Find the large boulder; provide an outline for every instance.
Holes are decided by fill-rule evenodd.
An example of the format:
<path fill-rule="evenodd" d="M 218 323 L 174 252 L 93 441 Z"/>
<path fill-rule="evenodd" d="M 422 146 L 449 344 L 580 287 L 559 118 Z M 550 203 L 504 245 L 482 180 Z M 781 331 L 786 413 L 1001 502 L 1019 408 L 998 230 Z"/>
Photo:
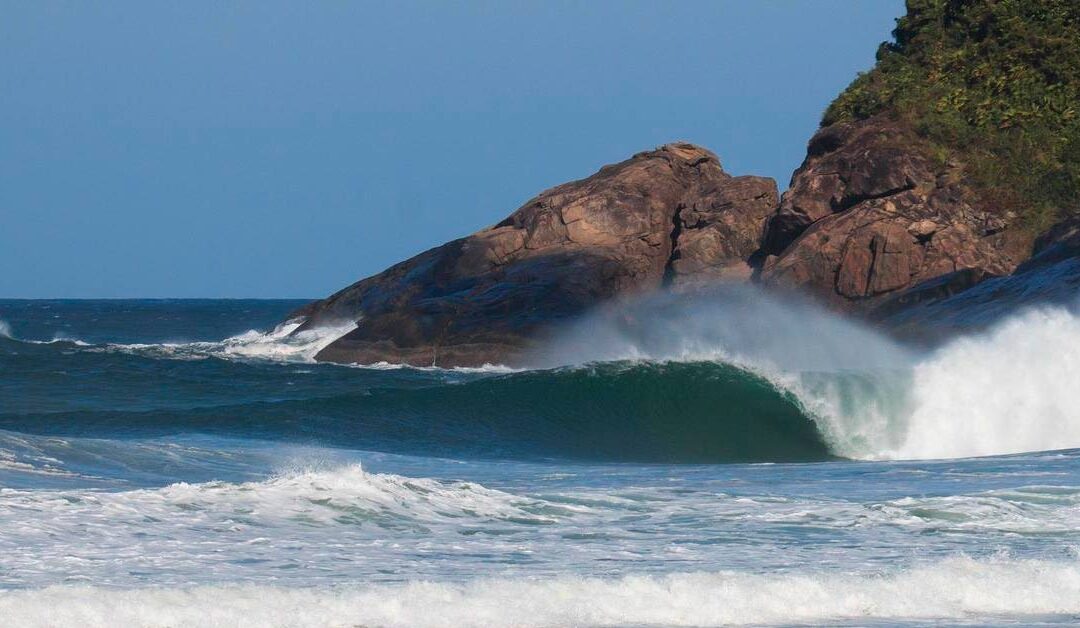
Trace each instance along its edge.
<path fill-rule="evenodd" d="M 770 178 L 730 176 L 713 153 L 692 144 L 676 143 L 638 154 L 621 163 L 606 166 L 589 178 L 557 186 L 532 199 L 496 225 L 422 253 L 294 313 L 306 320 L 298 331 L 351 319 L 358 327 L 330 344 L 316 356 L 317 360 L 357 363 L 391 362 L 416 365 L 461 366 L 514 362 L 554 325 L 616 296 L 646 291 L 665 285 L 680 286 L 718 279 L 750 276 L 749 258 L 759 246 L 765 220 L 777 207 L 777 187 Z"/>
<path fill-rule="evenodd" d="M 820 129 L 809 142 L 807 158 L 797 171 L 775 214 L 770 217 L 758 259 L 758 277 L 764 284 L 800 288 L 841 309 L 862 313 L 917 285 L 954 273 L 992 277 L 1009 273 L 1031 253 L 1031 239 L 1014 226 L 1015 214 L 986 206 L 963 182 L 961 165 L 936 159 L 930 147 L 909 129 L 882 116 L 861 121 L 839 123 Z"/>

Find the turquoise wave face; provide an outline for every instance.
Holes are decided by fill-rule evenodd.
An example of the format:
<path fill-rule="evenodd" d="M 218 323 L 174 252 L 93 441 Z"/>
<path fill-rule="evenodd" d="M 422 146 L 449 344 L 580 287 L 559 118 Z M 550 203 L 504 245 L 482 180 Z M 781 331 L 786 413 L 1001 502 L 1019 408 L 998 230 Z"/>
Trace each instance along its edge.
<path fill-rule="evenodd" d="M 411 439 L 437 434 L 441 442 L 453 442 L 461 448 L 484 446 L 487 453 L 498 455 L 534 454 L 615 460 L 682 462 L 807 461 L 829 459 L 829 450 L 813 423 L 793 397 L 757 375 L 731 365 L 701 362 L 693 363 L 608 363 L 579 367 L 491 376 L 467 382 L 406 390 L 374 390 L 362 398 L 337 399 L 332 403 L 348 406 L 365 418 L 397 416 L 399 429 L 408 431 Z"/>
<path fill-rule="evenodd" d="M 199 359 L 162 359 L 143 354 L 63 343 L 29 345 L 7 340 L 0 355 L 0 366 L 18 366 L 24 375 L 7 383 L 24 391 L 21 404 L 0 414 L 0 428 L 22 432 L 87 436 L 150 436 L 181 433 L 208 433 L 240 437 L 285 440 L 395 452 L 511 458 L 565 458 L 659 462 L 760 462 L 825 460 L 832 457 L 819 431 L 794 397 L 758 375 L 732 365 L 708 362 L 618 362 L 544 370 L 504 373 L 459 373 L 442 371 L 357 369 L 331 366 L 244 362 L 210 357 Z M 38 375 L 24 376 L 29 365 Z M 30 384 L 42 388 L 35 397 Z M 54 369 L 62 360 L 64 372 Z"/>

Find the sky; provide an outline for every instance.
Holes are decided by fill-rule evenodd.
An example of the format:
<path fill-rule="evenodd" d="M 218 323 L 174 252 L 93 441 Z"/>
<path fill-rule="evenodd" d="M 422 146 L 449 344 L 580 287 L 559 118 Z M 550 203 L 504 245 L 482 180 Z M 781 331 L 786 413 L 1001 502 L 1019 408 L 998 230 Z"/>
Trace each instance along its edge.
<path fill-rule="evenodd" d="M 84 3 L 43 1 L 4 4 L 0 21 L 0 257 L 0 298 L 320 297 L 435 245 L 496 223 L 540 191 L 672 140 L 693 141 L 716 152 L 728 173 L 773 176 L 784 190 L 827 103 L 861 71 L 868 69 L 903 11 L 903 0 L 845 0 L 505 2 L 138 2 Z"/>

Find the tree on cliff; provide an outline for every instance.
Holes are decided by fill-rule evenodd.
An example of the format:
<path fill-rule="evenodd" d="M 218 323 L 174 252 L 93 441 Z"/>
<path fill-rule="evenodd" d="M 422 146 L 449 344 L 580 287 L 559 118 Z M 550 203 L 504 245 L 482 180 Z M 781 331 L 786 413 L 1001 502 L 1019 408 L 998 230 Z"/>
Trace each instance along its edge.
<path fill-rule="evenodd" d="M 1015 210 L 1030 233 L 1038 233 L 1057 220 L 1080 213 L 1080 3 L 1076 0 L 907 0 L 907 15 L 897 20 L 894 42 L 881 44 L 874 69 L 862 74 L 829 106 L 823 117 L 823 126 L 885 114 L 914 129 L 934 147 L 936 159 L 960 164 L 965 183 L 990 207 Z"/>

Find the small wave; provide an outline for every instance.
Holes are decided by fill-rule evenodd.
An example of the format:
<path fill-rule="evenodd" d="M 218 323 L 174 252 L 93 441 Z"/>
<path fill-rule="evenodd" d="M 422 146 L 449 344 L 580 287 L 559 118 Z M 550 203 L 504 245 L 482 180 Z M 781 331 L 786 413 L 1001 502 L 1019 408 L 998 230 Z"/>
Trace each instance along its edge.
<path fill-rule="evenodd" d="M 0 471 L 14 472 L 47 476 L 78 477 L 78 475 L 64 469 L 62 460 L 42 455 L 28 456 L 22 453 L 0 447 Z"/>
<path fill-rule="evenodd" d="M 212 357 L 250 359 L 283 362 L 314 362 L 314 356 L 326 346 L 355 327 L 355 323 L 349 322 L 334 326 L 325 326 L 297 332 L 302 321 L 289 321 L 268 332 L 253 330 L 215 342 L 107 344 L 97 346 L 97 350 L 121 352 L 157 358 L 197 360 Z"/>
<path fill-rule="evenodd" d="M 369 525 L 385 528 L 510 522 L 529 525 L 554 524 L 598 527 L 632 510 L 637 517 L 659 518 L 656 525 L 671 512 L 643 507 L 636 492 L 586 490 L 529 495 L 493 489 L 474 482 L 366 472 L 358 462 L 341 466 L 295 468 L 261 481 L 176 483 L 164 487 L 105 492 L 95 489 L 48 491 L 4 488 L 0 514 L 13 521 L 37 513 L 59 529 L 66 525 L 78 527 L 95 520 L 117 531 L 119 526 L 130 525 L 135 533 L 146 516 L 185 525 L 231 520 L 237 513 L 247 513 L 249 523 L 262 527 L 300 520 L 309 525 Z M 717 493 L 712 491 L 679 493 L 682 517 L 693 513 L 705 519 L 763 525 L 812 525 L 818 528 L 846 529 L 884 527 L 915 529 L 924 532 L 974 531 L 1041 535 L 1072 532 L 1080 525 L 1080 486 L 1033 485 L 967 494 L 930 497 L 905 497 L 884 501 L 857 501 L 831 498 Z M 72 475 L 62 460 L 23 438 L 9 435 L 6 448 L 0 448 L 0 468 L 54 475 Z M 85 453 L 99 454 L 102 442 L 61 441 L 57 443 L 77 457 Z M 207 451 L 189 448 L 173 453 L 173 465 L 204 462 Z M 662 505 L 671 496 L 658 488 L 650 497 Z M 14 456 L 12 446 L 21 443 L 29 455 Z M 170 453 L 157 446 L 146 453 L 159 456 Z"/>
<path fill-rule="evenodd" d="M 13 517 L 19 512 L 47 512 L 55 522 L 67 521 L 76 526 L 94 519 L 110 525 L 136 525 L 149 515 L 167 521 L 180 513 L 191 521 L 196 511 L 204 521 L 227 520 L 239 512 L 256 513 L 263 526 L 272 521 L 303 521 L 310 525 L 367 524 L 390 529 L 406 525 L 458 522 L 464 519 L 527 521 L 533 523 L 553 523 L 550 517 L 530 512 L 529 505 L 536 501 L 462 481 L 444 481 L 365 472 L 358 463 L 322 471 L 303 470 L 288 472 L 264 481 L 236 483 L 218 481 L 192 484 L 181 482 L 159 488 L 112 492 L 85 490 L 58 492 L 3 489 L 4 502 L 0 510 Z"/>
<path fill-rule="evenodd" d="M 550 518 L 534 515 L 523 509 L 528 500 L 474 483 L 459 481 L 449 481 L 365 472 L 359 463 L 324 471 L 301 470 L 282 474 L 267 481 L 238 484 L 215 482 L 200 484 L 181 483 L 146 492 L 170 504 L 181 504 L 207 510 L 217 508 L 234 510 L 245 505 L 260 512 L 275 513 L 284 518 L 295 518 L 301 514 L 308 522 L 342 523 L 343 517 L 391 528 L 403 522 L 413 524 L 456 521 L 466 518 L 531 520 L 536 523 L 553 522 Z"/>
<path fill-rule="evenodd" d="M 9 340 L 24 344 L 43 345 L 59 344 L 83 347 L 93 346 L 92 344 L 76 338 L 71 338 L 59 333 L 54 336 L 51 340 L 31 340 L 17 337 L 9 323 L 0 318 L 0 338 Z"/>
<path fill-rule="evenodd" d="M 176 626 L 229 625 L 298 626 L 356 625 L 425 627 L 516 626 L 680 626 L 812 623 L 836 621 L 931 620 L 1066 621 L 1080 613 L 1080 564 L 1030 560 L 977 560 L 959 557 L 928 565 L 882 573 L 858 574 L 799 572 L 783 574 L 760 574 L 733 572 L 691 573 L 606 579 L 572 576 L 543 579 L 488 578 L 466 583 L 414 582 L 397 585 L 348 585 L 320 589 L 246 585 L 226 585 L 171 589 L 159 588 L 124 590 L 79 586 L 53 586 L 44 589 L 0 592 L 0 613 L 12 623 L 25 627 L 62 625 L 103 626 Z"/>
<path fill-rule="evenodd" d="M 71 337 L 61 333 L 56 333 L 51 341 L 42 342 L 45 344 L 62 343 L 71 344 L 80 347 L 88 347 L 93 346 L 93 344 L 78 338 Z"/>
<path fill-rule="evenodd" d="M 0 555 L 0 586 L 34 587 L 63 582 L 89 582 L 106 586 L 139 586 L 147 581 L 173 587 L 203 582 L 267 577 L 284 584 L 326 584 L 366 578 L 450 578 L 505 569 L 507 573 L 545 576 L 602 569 L 609 575 L 622 575 L 640 565 L 631 556 L 651 555 L 687 570 L 709 570 L 736 565 L 766 569 L 813 563 L 825 570 L 880 563 L 875 549 L 855 550 L 831 558 L 806 551 L 824 538 L 879 548 L 905 544 L 905 555 L 935 557 L 955 551 L 949 539 L 974 536 L 1013 544 L 1019 536 L 1050 545 L 1055 558 L 1077 528 L 1080 489 L 1075 486 L 1035 486 L 938 497 L 896 497 L 885 501 L 780 493 L 771 482 L 739 492 L 740 482 L 694 484 L 671 482 L 664 472 L 658 485 L 633 476 L 602 486 L 576 483 L 488 485 L 469 481 L 368 472 L 353 464 L 335 467 L 298 469 L 259 481 L 177 483 L 157 488 L 110 490 L 81 487 L 66 490 L 0 488 L 0 520 L 4 520 L 6 551 Z M 716 530 L 728 530 L 734 543 L 716 547 Z M 599 567 L 597 557 L 623 557 Z M 793 538 L 817 539 L 807 547 Z"/>
<path fill-rule="evenodd" d="M 529 370 L 525 368 L 517 368 L 499 364 L 486 363 L 480 366 L 470 367 L 457 367 L 417 366 L 406 364 L 381 361 L 368 364 L 348 364 L 352 368 L 382 371 L 394 371 L 403 370 L 433 373 L 451 372 L 473 374 L 503 374 L 521 372 Z"/>

